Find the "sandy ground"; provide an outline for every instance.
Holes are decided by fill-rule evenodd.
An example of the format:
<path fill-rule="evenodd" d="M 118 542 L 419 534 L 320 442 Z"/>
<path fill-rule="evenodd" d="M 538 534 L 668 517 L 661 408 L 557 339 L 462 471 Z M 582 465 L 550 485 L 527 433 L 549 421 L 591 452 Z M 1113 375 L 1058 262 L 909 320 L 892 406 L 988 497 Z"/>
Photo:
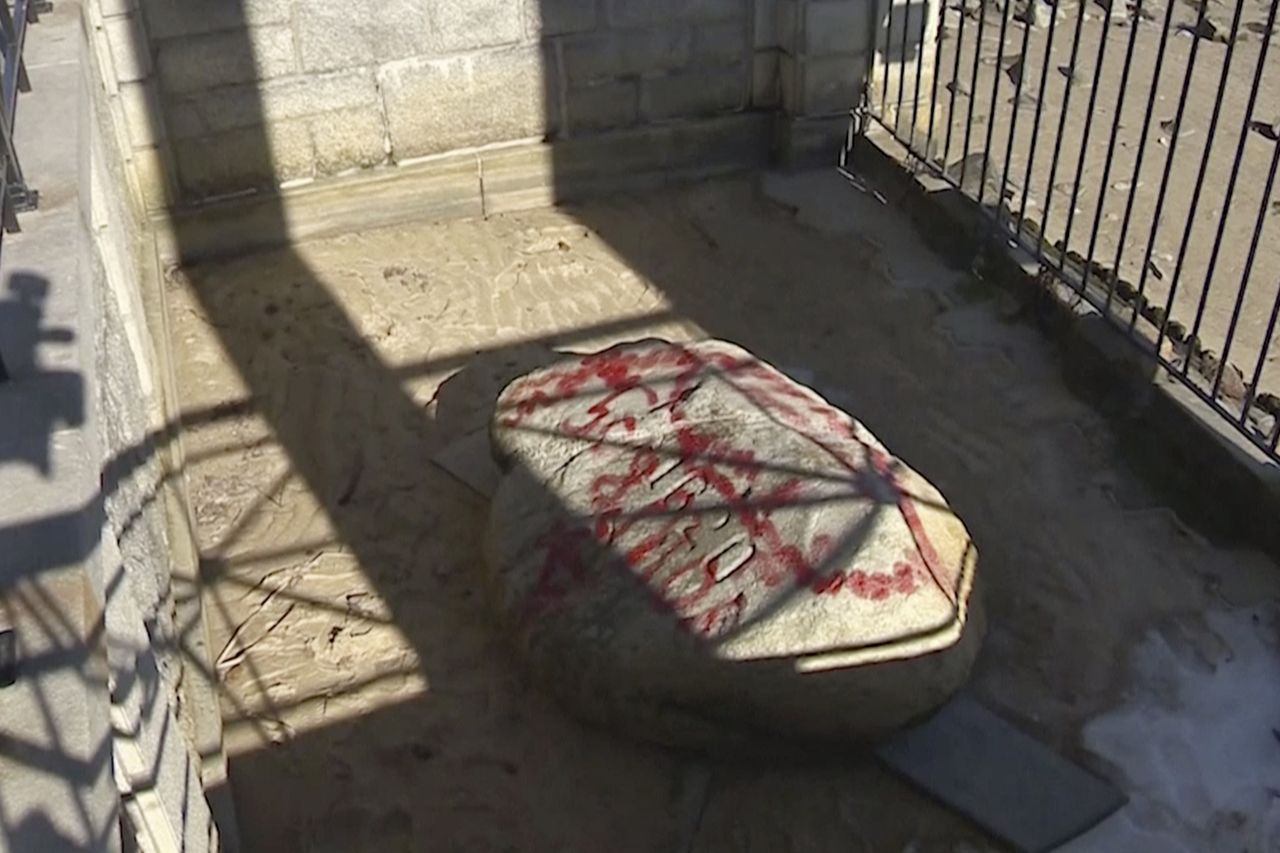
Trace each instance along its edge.
<path fill-rule="evenodd" d="M 1194 0 L 1144 0 L 1136 31 L 1132 24 L 1134 3 L 1122 4 L 1131 12 L 1104 26 L 1107 13 L 1096 1 L 1061 0 L 1051 43 L 1048 27 L 1028 29 L 1013 19 L 1021 4 L 1011 4 L 1006 15 L 999 0 L 949 2 L 938 66 L 937 97 L 940 108 L 930 137 L 925 113 L 913 143 L 922 152 L 928 139 L 937 156 L 954 168 L 968 154 L 988 153 L 996 186 L 1008 174 L 1012 210 L 1025 209 L 1027 217 L 1042 224 L 1049 243 L 1067 237 L 1069 248 L 1114 270 L 1162 307 L 1177 282 L 1170 317 L 1192 330 L 1201 298 L 1207 307 L 1197 335 L 1205 347 L 1222 354 L 1259 217 L 1263 224 L 1228 357 L 1250 382 L 1260 355 L 1264 358 L 1260 390 L 1280 393 L 1280 347 L 1263 348 L 1267 324 L 1280 290 L 1280 195 L 1263 196 L 1277 142 L 1247 127 L 1246 116 L 1270 6 L 1266 0 L 1242 0 L 1237 40 L 1231 47 L 1217 41 L 1200 39 L 1180 125 L 1174 129 L 1194 42 L 1185 29 L 1194 26 L 1198 14 Z M 1280 121 L 1280 45 L 1272 44 L 1259 79 L 1256 105 L 1248 118 L 1271 125 Z M 1224 37 L 1230 33 L 1235 3 L 1208 0 L 1206 17 Z M 1163 64 L 1157 81 L 1154 76 L 1169 3 L 1173 3 Z M 1174 154 L 1161 217 L 1155 218 L 1165 167 Z M 1016 87 L 1009 68 L 1021 56 L 1022 98 L 1015 106 Z M 1232 166 L 1242 140 L 1240 173 L 1228 202 Z M 898 131 L 911 139 L 911 109 L 907 106 Z M 1122 75 L 1132 35 L 1133 57 L 1127 82 Z M 1060 135 L 1063 143 L 1054 171 L 1054 144 Z M 1156 95 L 1149 122 L 1145 113 L 1153 87 Z M 1223 242 L 1216 259 L 1212 251 L 1220 228 Z M 1215 109 L 1219 110 L 1217 131 L 1209 134 Z M 884 92 L 876 91 L 872 105 L 877 108 Z M 1008 20 L 1000 53 L 1002 19 Z M 1108 150 L 1114 152 L 1109 173 L 1106 167 Z M 1223 98 L 1217 97 L 1227 68 Z M 970 172 L 964 183 L 981 181 Z M 1090 249 L 1095 224 L 1099 235 Z"/>
<path fill-rule="evenodd" d="M 1199 850 L 1199 831 L 1139 765 L 1085 728 L 1152 695 L 1173 721 L 1181 720 L 1177 689 L 1149 683 L 1132 659 L 1154 634 L 1178 657 L 1221 653 L 1237 641 L 1212 619 L 1244 619 L 1266 672 L 1275 651 L 1280 571 L 1258 555 L 1209 545 L 1186 527 L 1124 468 L 1105 422 L 1064 388 L 1050 347 L 994 291 L 939 264 L 896 214 L 827 173 L 737 180 L 575 207 L 356 234 L 171 274 L 169 300 L 185 424 L 186 472 L 197 519 L 242 835 L 249 850 L 790 851 L 950 851 L 991 849 L 980 833 L 865 760 L 841 752 L 789 764 L 711 763 L 618 739 L 574 722 L 527 684 L 496 634 L 477 585 L 486 503 L 429 462 L 433 452 L 484 420 L 483 400 L 526 340 L 582 349 L 646 335 L 725 337 L 798 374 L 857 417 L 947 496 L 978 544 L 991 628 L 971 688 L 984 702 L 1053 746 L 1111 777 L 1151 807 L 1118 823 Z M 1278 708 L 1244 719 L 1239 737 L 1267 762 Z M 1261 831 L 1248 813 L 1219 821 L 1230 831 Z M 1210 816 L 1241 809 L 1232 790 L 1213 802 Z M 1187 678 L 1213 681 L 1214 667 L 1194 664 Z M 1179 767 L 1190 785 L 1201 771 L 1191 757 Z M 475 381 L 440 383 L 468 365 Z M 1092 840 L 1078 850 L 1123 849 Z"/>

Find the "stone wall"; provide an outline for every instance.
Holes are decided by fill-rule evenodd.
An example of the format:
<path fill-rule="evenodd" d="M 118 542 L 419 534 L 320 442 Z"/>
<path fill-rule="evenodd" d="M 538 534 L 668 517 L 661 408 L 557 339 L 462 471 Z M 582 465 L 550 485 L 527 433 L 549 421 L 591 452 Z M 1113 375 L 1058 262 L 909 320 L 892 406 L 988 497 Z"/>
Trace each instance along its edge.
<path fill-rule="evenodd" d="M 757 110 L 799 117 L 844 115 L 856 101 L 865 75 L 873 10 L 868 0 L 307 0 L 100 0 L 101 28 L 148 207 L 321 178 L 496 143 L 533 139 L 561 140 Z"/>
<path fill-rule="evenodd" d="M 235 849 L 235 826 L 227 793 L 218 694 L 210 668 L 194 544 L 187 522 L 165 318 L 155 241 L 138 175 L 161 164 L 134 136 L 128 85 L 114 79 L 101 10 L 111 2 L 88 1 L 81 24 L 81 89 L 74 108 L 79 123 L 77 195 L 80 214 L 79 286 L 83 289 L 95 360 L 90 373 L 101 479 L 103 617 L 112 731 L 112 764 L 124 829 L 145 851 Z"/>

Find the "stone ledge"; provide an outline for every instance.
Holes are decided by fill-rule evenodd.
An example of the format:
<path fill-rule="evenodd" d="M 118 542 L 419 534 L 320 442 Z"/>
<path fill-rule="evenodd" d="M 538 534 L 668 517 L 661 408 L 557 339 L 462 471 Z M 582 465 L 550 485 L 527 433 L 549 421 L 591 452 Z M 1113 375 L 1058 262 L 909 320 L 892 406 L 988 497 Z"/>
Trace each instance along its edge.
<path fill-rule="evenodd" d="M 622 190 L 632 190 L 764 166 L 769 158 L 773 116 L 767 113 L 745 113 L 701 120 L 676 122 L 550 143 L 535 141 L 476 149 L 283 190 L 217 201 L 178 210 L 167 224 L 165 212 L 155 214 L 162 261 L 191 263 L 287 245 L 300 240 L 386 226 L 414 220 L 476 217 L 514 209 L 525 209 Z"/>
<path fill-rule="evenodd" d="M 1058 347 L 1069 387 L 1108 416 L 1128 462 L 1158 487 L 1175 510 L 1212 536 L 1255 546 L 1280 560 L 1280 469 L 1192 392 L 1167 376 L 1152 356 L 1125 340 L 1105 317 L 1064 284 L 1042 285 L 1030 255 L 989 238 L 981 212 L 973 201 L 932 175 L 912 173 L 908 151 L 883 129 L 873 125 L 853 146 L 849 163 L 859 176 L 870 180 L 914 219 L 931 247 L 957 266 L 981 268 L 983 276 L 1019 298 Z"/>

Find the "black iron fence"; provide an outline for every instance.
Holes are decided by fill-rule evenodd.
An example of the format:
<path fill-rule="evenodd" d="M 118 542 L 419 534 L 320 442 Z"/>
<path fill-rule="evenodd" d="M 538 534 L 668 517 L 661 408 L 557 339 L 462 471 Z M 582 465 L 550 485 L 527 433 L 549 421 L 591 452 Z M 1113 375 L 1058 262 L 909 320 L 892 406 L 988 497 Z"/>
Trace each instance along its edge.
<path fill-rule="evenodd" d="M 4 234 L 19 231 L 18 213 L 34 209 L 38 203 L 38 192 L 27 184 L 17 155 L 13 132 L 19 93 L 30 91 L 30 85 L 23 57 L 23 51 L 28 25 L 38 20 L 39 14 L 50 10 L 52 4 L 44 0 L 0 0 L 0 132 L 3 142 L 0 152 L 3 162 L 0 177 L 0 242 Z M 0 382 L 9 379 L 3 358 L 3 349 L 0 345 Z"/>
<path fill-rule="evenodd" d="M 875 120 L 907 147 L 920 164 L 975 199 L 995 230 L 1033 254 L 1040 267 L 1102 312 L 1118 329 L 1274 459 L 1280 460 L 1280 350 L 1272 346 L 1280 313 L 1280 200 L 1272 196 L 1280 157 L 1280 58 L 1270 57 L 1279 0 L 1163 0 L 948 0 L 941 9 L 896 5 L 886 9 L 882 0 L 875 29 L 873 72 L 857 120 Z"/>

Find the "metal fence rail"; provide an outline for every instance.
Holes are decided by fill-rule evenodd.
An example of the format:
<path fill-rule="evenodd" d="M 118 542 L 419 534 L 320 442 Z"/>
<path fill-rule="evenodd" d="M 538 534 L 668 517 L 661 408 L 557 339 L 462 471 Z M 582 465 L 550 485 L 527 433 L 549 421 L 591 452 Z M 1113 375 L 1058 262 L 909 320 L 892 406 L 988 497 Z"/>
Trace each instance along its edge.
<path fill-rule="evenodd" d="M 881 4 L 876 21 L 873 75 L 855 121 L 874 120 L 896 137 L 923 166 L 976 200 L 997 232 L 1032 253 L 1042 270 L 1075 290 L 1129 338 L 1275 460 L 1280 460 L 1280 352 L 1272 346 L 1280 313 L 1280 200 L 1272 198 L 1280 156 L 1280 58 L 1271 57 L 1279 0 L 1150 0 L 950 0 L 940 9 Z"/>
<path fill-rule="evenodd" d="M 0 0 L 0 125 L 0 159 L 4 160 L 0 174 L 0 246 L 4 234 L 20 231 L 17 213 L 35 209 L 38 204 L 38 192 L 27 184 L 16 151 L 13 132 L 19 93 L 30 91 L 30 85 L 22 55 L 28 25 L 37 21 L 40 13 L 51 10 L 52 4 L 43 0 Z M 0 345 L 0 383 L 9 379 Z"/>

